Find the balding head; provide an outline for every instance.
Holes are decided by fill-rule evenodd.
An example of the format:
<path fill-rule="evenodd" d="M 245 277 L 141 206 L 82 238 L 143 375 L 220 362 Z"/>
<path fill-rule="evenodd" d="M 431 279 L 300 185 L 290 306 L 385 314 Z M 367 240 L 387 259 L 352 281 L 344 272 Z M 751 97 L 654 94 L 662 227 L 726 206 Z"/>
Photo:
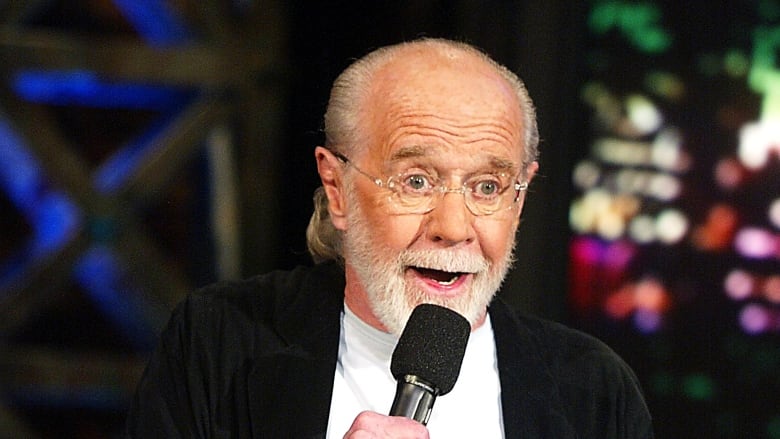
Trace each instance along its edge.
<path fill-rule="evenodd" d="M 517 133 L 522 137 L 524 156 L 522 160 L 525 166 L 536 160 L 538 153 L 538 131 L 534 106 L 521 80 L 513 73 L 474 47 L 463 43 L 441 39 L 420 39 L 375 50 L 351 65 L 335 80 L 324 119 L 326 146 L 347 153 L 355 153 L 354 148 L 364 145 L 370 133 L 361 124 L 361 117 L 369 112 L 382 96 L 371 92 L 378 88 L 394 86 L 402 75 L 414 76 L 415 66 L 420 65 L 420 74 L 424 74 L 429 69 L 437 67 L 462 69 L 468 66 L 496 74 L 515 95 L 522 119 L 522 133 Z"/>
<path fill-rule="evenodd" d="M 350 157 L 357 157 L 369 147 L 381 148 L 391 127 L 394 115 L 408 114 L 403 107 L 414 107 L 415 111 L 426 111 L 439 115 L 442 109 L 460 112 L 454 118 L 470 122 L 488 118 L 502 118 L 510 120 L 509 128 L 494 134 L 511 139 L 516 146 L 523 171 L 538 158 L 538 133 L 534 106 L 521 80 L 513 73 L 477 49 L 467 44 L 441 39 L 422 39 L 377 49 L 350 65 L 334 82 L 324 120 L 326 147 Z M 316 261 L 342 258 L 341 232 L 334 228 L 329 218 L 328 201 L 320 188 L 315 194 L 315 210 L 307 230 L 307 239 L 310 252 Z M 496 103 L 486 107 L 485 102 Z"/>

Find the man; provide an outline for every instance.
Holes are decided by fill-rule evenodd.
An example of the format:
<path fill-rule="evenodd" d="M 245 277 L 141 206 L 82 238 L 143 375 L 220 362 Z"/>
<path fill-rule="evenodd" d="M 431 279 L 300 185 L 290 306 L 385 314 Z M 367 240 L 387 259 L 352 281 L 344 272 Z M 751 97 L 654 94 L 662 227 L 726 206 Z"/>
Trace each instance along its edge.
<path fill-rule="evenodd" d="M 452 437 L 563 438 L 652 438 L 650 418 L 633 373 L 616 355 L 597 340 L 559 325 L 514 313 L 495 296 L 513 260 L 513 244 L 527 187 L 537 171 L 537 130 L 533 105 L 520 79 L 469 45 L 443 40 L 425 39 L 376 50 L 348 68 L 335 82 L 325 117 L 326 146 L 314 149 L 322 185 L 315 197 L 315 211 L 306 236 L 317 266 L 261 276 L 242 282 L 212 286 L 192 296 L 176 310 L 144 375 L 128 419 L 128 433 L 135 437 L 211 437 L 448 438 Z M 388 368 L 394 345 L 412 309 L 420 303 L 434 303 L 453 309 L 468 319 L 472 329 L 459 379 L 451 393 L 437 399 L 428 427 L 409 419 L 387 416 L 396 386 Z"/>

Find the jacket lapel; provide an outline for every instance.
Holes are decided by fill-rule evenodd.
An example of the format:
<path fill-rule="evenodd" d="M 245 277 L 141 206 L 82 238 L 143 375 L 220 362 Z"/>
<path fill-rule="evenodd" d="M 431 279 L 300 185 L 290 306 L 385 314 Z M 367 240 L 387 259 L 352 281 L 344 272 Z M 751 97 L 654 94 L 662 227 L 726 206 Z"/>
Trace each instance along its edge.
<path fill-rule="evenodd" d="M 306 438 L 325 437 L 327 426 L 339 343 L 340 317 L 343 306 L 344 275 L 338 268 L 316 266 L 312 275 L 305 279 L 296 295 L 298 299 L 277 316 L 276 335 L 284 342 L 276 349 L 263 349 L 255 358 L 248 377 L 248 398 L 253 437 L 285 437 Z M 257 338 L 267 339 L 268 335 Z"/>
<path fill-rule="evenodd" d="M 327 425 L 332 389 L 334 366 L 325 360 L 311 357 L 308 353 L 291 351 L 267 356 L 257 359 L 249 377 L 250 407 L 253 436 L 265 438 L 274 437 L 286 437 L 305 438 L 324 437 Z"/>
<path fill-rule="evenodd" d="M 539 341 L 530 327 L 517 319 L 510 311 L 506 304 L 499 300 L 494 300 L 490 308 L 491 320 L 494 330 L 501 388 L 502 411 L 505 437 L 510 438 L 522 437 L 545 438 L 572 438 L 576 437 L 560 408 L 561 406 L 557 385 L 540 353 Z"/>

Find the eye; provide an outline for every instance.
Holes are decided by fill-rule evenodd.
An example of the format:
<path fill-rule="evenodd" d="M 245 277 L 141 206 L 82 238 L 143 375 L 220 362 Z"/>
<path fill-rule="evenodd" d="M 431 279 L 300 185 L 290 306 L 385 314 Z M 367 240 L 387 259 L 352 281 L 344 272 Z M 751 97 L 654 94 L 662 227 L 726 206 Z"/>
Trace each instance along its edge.
<path fill-rule="evenodd" d="M 475 179 L 471 185 L 471 191 L 477 198 L 492 199 L 502 193 L 504 187 L 500 180 L 496 177 L 487 175 L 489 176 L 483 176 Z"/>
<path fill-rule="evenodd" d="M 425 175 L 417 174 L 406 176 L 405 180 L 405 184 L 410 188 L 417 191 L 426 189 L 426 187 L 430 186 L 428 179 Z"/>
<path fill-rule="evenodd" d="M 405 193 L 420 194 L 429 193 L 436 185 L 436 178 L 424 172 L 409 172 L 401 175 L 399 180 Z"/>

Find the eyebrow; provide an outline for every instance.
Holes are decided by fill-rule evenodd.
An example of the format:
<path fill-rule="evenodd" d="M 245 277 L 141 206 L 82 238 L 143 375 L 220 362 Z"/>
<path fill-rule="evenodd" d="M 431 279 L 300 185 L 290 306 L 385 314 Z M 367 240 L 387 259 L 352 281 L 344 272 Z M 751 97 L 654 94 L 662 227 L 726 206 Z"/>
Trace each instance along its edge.
<path fill-rule="evenodd" d="M 490 159 L 491 166 L 496 169 L 503 170 L 513 170 L 517 169 L 516 163 L 512 160 L 501 158 L 495 156 L 491 156 Z"/>
<path fill-rule="evenodd" d="M 390 162 L 395 162 L 411 158 L 425 157 L 430 155 L 430 149 L 419 145 L 413 145 L 411 146 L 403 147 L 394 152 L 390 157 Z M 511 171 L 517 169 L 517 164 L 511 160 L 491 155 L 488 159 L 488 161 L 493 169 L 504 171 Z"/>
<path fill-rule="evenodd" d="M 391 155 L 390 160 L 394 162 L 410 158 L 424 157 L 424 156 L 428 155 L 427 148 L 417 145 L 402 147 L 396 151 Z"/>

